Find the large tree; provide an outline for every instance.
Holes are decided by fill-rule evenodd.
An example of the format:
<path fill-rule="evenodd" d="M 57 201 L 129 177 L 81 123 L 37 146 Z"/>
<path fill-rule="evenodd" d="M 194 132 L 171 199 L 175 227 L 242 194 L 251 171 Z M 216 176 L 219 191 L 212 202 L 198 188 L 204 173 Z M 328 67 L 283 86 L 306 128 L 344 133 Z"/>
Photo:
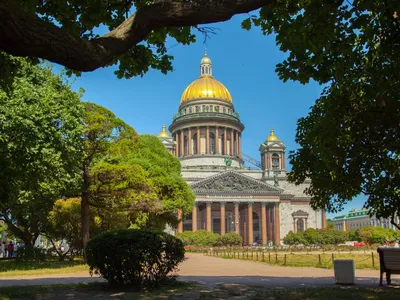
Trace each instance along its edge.
<path fill-rule="evenodd" d="M 61 64 L 75 70 L 82 71 L 91 71 L 104 66 L 119 63 L 118 77 L 124 76 L 129 77 L 144 73 L 150 68 L 158 69 L 164 72 L 172 70 L 171 61 L 172 57 L 168 54 L 165 44 L 168 37 L 174 38 L 178 43 L 187 44 L 195 41 L 195 36 L 192 32 L 193 27 L 203 31 L 198 25 L 229 20 L 234 15 L 240 13 L 247 13 L 269 3 L 278 2 L 274 0 L 221 0 L 217 1 L 207 0 L 144 0 L 72 1 L 54 0 L 50 1 L 8 0 L 0 0 L 0 48 L 14 55 L 38 57 Z M 96 28 L 100 25 L 107 27 L 111 31 L 101 36 L 96 35 Z"/>
<path fill-rule="evenodd" d="M 93 174 L 94 170 L 101 170 L 104 178 L 109 178 L 114 182 L 118 180 L 118 173 L 113 169 L 101 169 L 103 161 L 109 156 L 122 156 L 134 150 L 136 146 L 138 136 L 134 129 L 117 117 L 109 110 L 99 105 L 92 103 L 83 103 L 84 107 L 84 117 L 83 144 L 84 152 L 82 166 L 82 178 L 80 190 L 82 217 L 81 216 L 83 245 L 85 247 L 89 239 L 90 205 L 99 205 L 99 199 L 103 201 L 105 196 L 101 197 L 93 188 L 94 181 L 103 178 Z M 118 189 L 110 189 L 110 198 L 117 197 Z M 97 204 L 94 200 L 90 203 L 91 198 L 97 198 Z M 123 172 L 121 180 L 125 179 Z M 128 170 L 120 170 L 121 172 Z"/>
<path fill-rule="evenodd" d="M 304 83 L 314 80 L 323 85 L 324 89 L 321 96 L 316 102 L 308 116 L 298 121 L 296 140 L 300 145 L 299 149 L 292 153 L 290 159 L 293 166 L 289 179 L 296 183 L 301 183 L 307 178 L 311 178 L 311 186 L 305 190 L 312 198 L 313 207 L 326 209 L 332 212 L 336 212 L 342 209 L 344 204 L 363 193 L 367 199 L 365 206 L 370 209 L 370 214 L 390 219 L 398 227 L 396 216 L 400 215 L 400 160 L 399 156 L 400 142 L 400 39 L 400 1 L 392 1 L 360 0 L 358 1 L 306 1 L 301 5 L 293 5 L 285 9 L 265 11 L 265 20 L 255 20 L 267 32 L 275 32 L 281 49 L 290 53 L 287 59 L 277 67 L 278 74 L 284 80 L 294 80 Z"/>
<path fill-rule="evenodd" d="M 69 86 L 62 77 L 53 74 L 50 67 L 43 67 L 39 65 L 33 65 L 26 59 L 11 57 L 0 51 L 0 59 L 8 68 L 8 81 L 0 81 L 0 216 L 5 222 L 9 231 L 24 242 L 28 246 L 32 245 L 46 224 L 47 216 L 53 205 L 54 201 L 68 190 L 76 180 L 80 165 L 82 150 L 81 138 L 83 127 L 82 108 L 80 104 L 80 95 L 72 91 Z"/>
<path fill-rule="evenodd" d="M 378 217 L 392 218 L 400 213 L 399 136 L 400 103 L 399 98 L 400 16 L 400 0 L 227 0 L 213 1 L 209 0 L 99 1 L 86 1 L 84 5 L 69 1 L 21 1 L 25 5 L 18 7 L 11 5 L 14 1 L 0 0 L 0 48 L 17 55 L 44 58 L 76 70 L 89 71 L 102 66 L 119 63 L 119 68 L 116 72 L 119 77 L 129 77 L 144 73 L 151 67 L 166 72 L 171 70 L 171 59 L 165 45 L 167 36 L 173 37 L 180 43 L 186 44 L 195 41 L 192 29 L 203 30 L 197 25 L 229 20 L 234 14 L 247 12 L 261 8 L 241 24 L 246 30 L 258 25 L 265 34 L 274 34 L 278 45 L 282 51 L 289 52 L 287 59 L 277 66 L 277 73 L 282 80 L 292 80 L 306 83 L 313 80 L 324 86 L 324 91 L 307 117 L 299 120 L 296 140 L 300 145 L 300 149 L 291 155 L 292 171 L 289 179 L 298 184 L 308 178 L 312 179 L 311 187 L 305 191 L 312 197 L 312 205 L 333 212 L 340 210 L 344 204 L 360 193 L 365 194 L 368 200 L 365 204 Z M 96 36 L 94 30 L 97 25 L 106 25 L 111 31 L 101 37 Z"/>

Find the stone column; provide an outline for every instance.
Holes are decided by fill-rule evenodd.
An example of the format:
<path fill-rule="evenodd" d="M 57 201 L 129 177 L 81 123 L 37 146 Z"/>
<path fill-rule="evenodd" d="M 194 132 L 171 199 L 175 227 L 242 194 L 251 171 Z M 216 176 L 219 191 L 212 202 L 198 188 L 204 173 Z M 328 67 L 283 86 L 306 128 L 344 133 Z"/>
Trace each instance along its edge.
<path fill-rule="evenodd" d="M 296 230 L 296 224 L 297 226 L 296 222 L 296 218 L 294 216 L 293 221 L 293 231 L 295 234 Z"/>
<path fill-rule="evenodd" d="M 181 155 L 183 158 L 184 154 L 184 132 L 185 131 L 181 130 L 180 135 L 181 140 L 180 143 Z"/>
<path fill-rule="evenodd" d="M 224 144 L 224 153 L 221 154 L 227 155 L 228 154 L 227 143 L 227 129 L 225 126 L 224 131 L 224 142 L 223 140 Z"/>
<path fill-rule="evenodd" d="M 239 151 L 238 152 L 238 156 L 241 157 L 241 134 L 239 134 L 238 145 Z"/>
<path fill-rule="evenodd" d="M 239 214 L 239 204 L 240 203 L 236 202 L 234 204 L 234 214 L 235 228 L 235 232 L 240 235 L 240 225 L 239 221 L 240 223 Z"/>
<path fill-rule="evenodd" d="M 233 156 L 234 152 L 234 131 L 235 130 L 231 129 L 230 134 L 230 156 Z"/>
<path fill-rule="evenodd" d="M 195 232 L 197 231 L 197 204 L 195 203 L 192 210 L 192 231 Z"/>
<path fill-rule="evenodd" d="M 252 245 L 254 241 L 253 234 L 253 203 L 249 202 L 248 205 L 248 244 L 251 245 Z"/>
<path fill-rule="evenodd" d="M 267 224 L 268 237 L 268 241 L 273 241 L 273 228 L 274 226 L 272 213 L 270 205 L 267 205 L 267 215 L 268 215 L 267 219 L 268 225 Z"/>
<path fill-rule="evenodd" d="M 177 229 L 177 233 L 182 233 L 183 231 L 183 214 L 181 209 L 179 209 L 177 213 L 177 216 L 179 221 Z"/>
<path fill-rule="evenodd" d="M 188 155 L 192 155 L 193 154 L 192 143 L 192 132 L 190 127 L 188 130 Z"/>
<path fill-rule="evenodd" d="M 217 126 L 215 129 L 215 141 L 216 149 L 215 154 L 219 154 L 220 153 L 219 148 L 219 130 Z"/>
<path fill-rule="evenodd" d="M 205 153 L 208 154 L 210 153 L 210 149 L 209 140 L 210 142 L 209 133 L 209 126 L 207 126 L 206 129 L 206 149 Z"/>
<path fill-rule="evenodd" d="M 275 245 L 279 245 L 280 243 L 280 224 L 279 207 L 279 203 L 276 203 L 275 206 Z"/>
<path fill-rule="evenodd" d="M 206 209 L 207 211 L 207 218 L 206 222 L 207 226 L 207 231 L 211 232 L 212 228 L 212 217 L 211 210 L 212 204 L 213 203 L 209 202 L 205 205 L 207 205 Z"/>
<path fill-rule="evenodd" d="M 262 203 L 261 204 L 261 209 L 262 227 L 262 245 L 266 245 L 267 243 L 267 222 L 266 207 L 266 203 L 264 202 Z"/>
<path fill-rule="evenodd" d="M 326 229 L 327 226 L 326 221 L 327 223 L 326 218 L 326 213 L 323 209 L 322 212 L 322 229 Z"/>
<path fill-rule="evenodd" d="M 236 139 L 235 137 L 236 143 L 236 156 L 239 156 L 239 136 L 238 131 L 235 131 Z"/>
<path fill-rule="evenodd" d="M 285 168 L 285 156 L 284 152 L 282 152 L 282 156 L 281 163 L 282 161 L 281 169 L 284 170 Z"/>
<path fill-rule="evenodd" d="M 221 223 L 220 232 L 221 236 L 225 234 L 226 230 L 225 225 L 225 202 L 221 202 L 220 205 L 220 225 Z"/>
<path fill-rule="evenodd" d="M 179 134 L 177 131 L 175 134 L 175 156 L 178 157 L 179 157 Z"/>
<path fill-rule="evenodd" d="M 197 153 L 200 154 L 201 150 L 201 145 L 200 141 L 201 143 L 200 134 L 200 127 L 197 127 Z"/>

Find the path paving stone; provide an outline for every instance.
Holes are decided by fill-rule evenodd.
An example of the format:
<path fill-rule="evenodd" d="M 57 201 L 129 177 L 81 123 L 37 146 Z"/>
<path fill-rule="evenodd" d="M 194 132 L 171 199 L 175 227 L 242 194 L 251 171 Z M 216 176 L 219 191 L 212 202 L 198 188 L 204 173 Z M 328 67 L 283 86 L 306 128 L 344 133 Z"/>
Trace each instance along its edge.
<path fill-rule="evenodd" d="M 194 281 L 214 288 L 217 284 L 233 284 L 278 287 L 309 287 L 330 286 L 334 286 L 334 275 L 333 270 L 329 269 L 294 267 L 288 267 L 269 265 L 264 263 L 241 260 L 229 259 L 224 259 L 189 253 L 186 260 L 179 267 L 179 279 L 185 281 Z M 92 277 L 87 273 L 78 273 L 80 274 L 55 275 L 51 275 L 44 277 L 0 277 L 0 287 L 9 286 L 40 285 L 67 284 L 105 281 L 98 277 Z M 377 287 L 379 280 L 379 271 L 375 270 L 356 270 L 356 286 Z M 393 284 L 400 284 L 400 280 L 399 276 L 393 276 Z"/>

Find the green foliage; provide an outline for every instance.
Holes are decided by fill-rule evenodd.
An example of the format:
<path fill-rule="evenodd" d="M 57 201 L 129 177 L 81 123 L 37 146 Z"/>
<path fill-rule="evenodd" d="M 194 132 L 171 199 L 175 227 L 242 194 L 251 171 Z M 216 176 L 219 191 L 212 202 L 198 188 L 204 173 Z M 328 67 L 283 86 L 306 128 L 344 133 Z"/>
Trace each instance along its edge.
<path fill-rule="evenodd" d="M 198 230 L 195 232 L 189 231 L 185 231 L 181 233 L 179 233 L 175 236 L 178 238 L 182 241 L 185 246 L 213 246 L 218 245 L 219 235 L 215 233 L 206 231 L 204 230 Z"/>
<path fill-rule="evenodd" d="M 0 52 L 1 57 L 9 62 L 12 69 L 6 81 L 0 81 L 0 213 L 5 219 L 9 231 L 24 241 L 27 246 L 32 244 L 46 224 L 47 216 L 57 198 L 69 189 L 76 181 L 82 157 L 82 150 L 81 137 L 83 129 L 82 110 L 80 103 L 80 94 L 74 93 L 62 76 L 53 74 L 50 66 L 33 65 L 29 60 L 8 56 Z"/>
<path fill-rule="evenodd" d="M 322 243 L 322 237 L 320 231 L 316 229 L 312 228 L 308 228 L 308 229 L 304 231 L 303 235 L 308 244 L 313 245 Z"/>
<path fill-rule="evenodd" d="M 182 242 L 178 239 L 166 233 L 154 232 L 144 230 L 128 229 L 123 230 L 112 231 L 101 234 L 91 239 L 87 245 L 87 262 L 90 268 L 90 273 L 99 273 L 112 285 L 122 285 L 127 284 L 137 287 L 152 286 L 160 284 L 171 272 L 175 270 L 178 264 L 184 260 L 184 248 Z"/>
<path fill-rule="evenodd" d="M 358 239 L 357 230 L 351 230 L 349 231 L 348 232 L 348 240 L 351 241 L 357 241 Z"/>
<path fill-rule="evenodd" d="M 117 0 L 99 1 L 90 1 L 69 3 L 61 0 L 54 0 L 50 2 L 40 1 L 42 2 L 23 1 L 23 4 L 18 2 L 19 6 L 23 5 L 24 10 L 33 13 L 39 18 L 53 24 L 55 20 L 63 31 L 84 39 L 92 39 L 98 37 L 97 30 L 99 26 L 112 30 L 116 28 L 139 7 L 143 7 L 151 2 L 142 0 L 124 1 Z M 117 69 L 114 73 L 120 78 L 128 78 L 139 75 L 142 76 L 151 69 L 159 70 L 165 74 L 172 70 L 172 64 L 173 56 L 168 54 L 166 43 L 167 38 L 175 40 L 178 43 L 185 45 L 195 42 L 195 36 L 191 31 L 191 27 L 180 27 L 176 26 L 169 28 L 160 28 L 152 30 L 147 36 L 142 43 L 134 46 L 125 53 L 114 59 L 110 65 L 117 65 Z"/>
<path fill-rule="evenodd" d="M 368 244 L 376 244 L 383 245 L 388 237 L 389 241 L 393 241 L 398 238 L 398 232 L 388 228 L 383 228 L 379 226 L 373 227 L 375 226 L 366 226 L 360 228 L 355 231 L 355 234 L 356 240 L 367 243 Z"/>
<path fill-rule="evenodd" d="M 391 218 L 400 214 L 400 175 L 399 171 L 400 161 L 398 146 L 400 142 L 400 128 L 397 123 L 400 118 L 400 59 L 400 2 L 396 0 L 380 1 L 363 0 L 351 1 L 310 0 L 306 1 L 275 2 L 262 8 L 259 15 L 250 18 L 253 24 L 260 27 L 265 34 L 275 34 L 277 44 L 282 51 L 288 52 L 287 58 L 277 66 L 276 70 L 280 78 L 285 81 L 290 80 L 306 83 L 313 80 L 325 87 L 321 95 L 307 116 L 298 121 L 296 140 L 300 147 L 289 156 L 293 167 L 289 177 L 290 181 L 300 184 L 307 178 L 311 178 L 311 185 L 305 192 L 312 197 L 312 206 L 334 212 L 340 211 L 346 203 L 359 194 L 366 195 L 366 206 L 379 217 Z"/>
<path fill-rule="evenodd" d="M 341 244 L 345 242 L 348 240 L 348 236 L 347 232 L 333 229 L 327 229 L 325 230 L 321 230 L 320 232 L 322 240 L 322 244 L 329 245 L 336 245 Z"/>
<path fill-rule="evenodd" d="M 27 246 L 20 247 L 16 253 L 17 255 L 17 261 L 21 262 L 22 261 L 37 261 L 41 262 L 45 260 L 46 256 L 43 249 L 29 245 Z"/>
<path fill-rule="evenodd" d="M 293 246 L 298 245 L 307 245 L 308 243 L 304 236 L 305 235 L 301 232 L 299 232 L 293 233 L 295 232 L 291 231 L 284 237 L 283 241 L 285 245 Z"/>
<path fill-rule="evenodd" d="M 241 236 L 235 232 L 230 232 L 223 235 L 219 236 L 216 242 L 217 245 L 222 246 L 238 246 L 242 245 L 243 241 Z"/>
<path fill-rule="evenodd" d="M 78 250 L 82 250 L 82 242 L 81 219 L 81 198 L 70 198 L 68 199 L 60 199 L 55 202 L 53 207 L 49 214 L 48 219 L 48 225 L 46 229 L 46 236 L 50 239 L 55 243 L 60 240 L 66 240 L 71 248 Z"/>
<path fill-rule="evenodd" d="M 147 228 L 164 228 L 167 222 L 173 225 L 177 224 L 176 211 L 181 208 L 184 214 L 190 213 L 194 203 L 195 197 L 189 186 L 183 179 L 181 175 L 179 160 L 168 152 L 157 137 L 142 134 L 139 138 L 136 150 L 121 160 L 121 163 L 130 166 L 136 166 L 141 169 L 146 178 L 141 181 L 147 180 L 151 188 L 153 200 L 154 205 L 147 210 L 142 209 L 136 210 L 146 213 L 142 216 L 144 221 L 139 226 Z M 152 199 L 148 195 L 146 199 Z M 145 207 L 143 205 L 137 207 Z"/>

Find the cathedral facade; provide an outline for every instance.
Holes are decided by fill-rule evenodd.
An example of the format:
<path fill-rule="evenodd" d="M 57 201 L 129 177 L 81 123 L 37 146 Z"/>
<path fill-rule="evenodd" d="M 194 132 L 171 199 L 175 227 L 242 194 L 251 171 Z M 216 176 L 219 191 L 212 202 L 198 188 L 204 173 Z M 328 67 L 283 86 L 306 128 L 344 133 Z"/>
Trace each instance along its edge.
<path fill-rule="evenodd" d="M 174 116 L 168 132 L 165 125 L 158 136 L 168 151 L 180 159 L 182 170 L 182 176 L 191 186 L 196 196 L 196 201 L 191 214 L 184 216 L 178 211 L 181 221 L 177 228 L 177 232 L 203 230 L 211 231 L 222 235 L 228 232 L 235 232 L 241 235 L 245 244 L 279 245 L 286 234 L 290 231 L 303 231 L 309 228 L 326 228 L 326 215 L 324 211 L 311 209 L 310 198 L 303 193 L 309 182 L 296 186 L 287 181 L 285 145 L 275 134 L 273 129 L 259 148 L 260 160 L 255 160 L 242 153 L 242 134 L 245 128 L 235 110 L 230 92 L 224 85 L 213 77 L 212 62 L 206 53 L 200 64 L 200 77 L 191 83 L 183 92 L 178 111 Z M 252 169 L 244 166 L 245 161 L 255 165 Z"/>

